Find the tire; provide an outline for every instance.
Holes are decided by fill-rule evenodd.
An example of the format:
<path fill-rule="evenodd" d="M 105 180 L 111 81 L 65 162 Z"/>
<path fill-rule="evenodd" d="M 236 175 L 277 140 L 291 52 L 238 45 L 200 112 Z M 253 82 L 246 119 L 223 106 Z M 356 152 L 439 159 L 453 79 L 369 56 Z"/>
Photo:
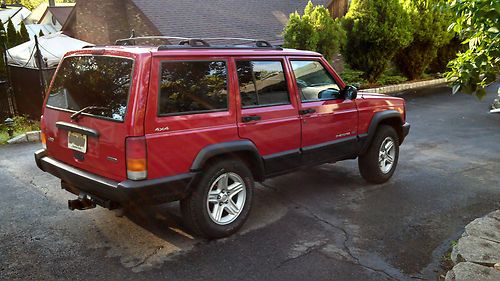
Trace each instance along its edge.
<path fill-rule="evenodd" d="M 376 184 L 386 183 L 392 176 L 396 169 L 399 157 L 399 138 L 397 133 L 393 127 L 386 125 L 381 125 L 378 129 L 375 136 L 366 153 L 360 156 L 358 160 L 358 164 L 360 172 L 363 178 L 368 182 Z M 381 146 L 383 145 L 387 148 L 389 148 L 391 142 L 393 144 L 391 149 L 385 149 Z M 392 165 L 389 165 L 392 158 Z"/>
<path fill-rule="evenodd" d="M 251 172 L 244 163 L 235 159 L 229 159 L 216 161 L 210 164 L 203 172 L 200 179 L 196 183 L 193 191 L 188 198 L 181 200 L 181 211 L 185 222 L 194 235 L 210 239 L 220 238 L 229 236 L 238 231 L 247 219 L 251 208 L 254 186 L 254 181 Z"/>

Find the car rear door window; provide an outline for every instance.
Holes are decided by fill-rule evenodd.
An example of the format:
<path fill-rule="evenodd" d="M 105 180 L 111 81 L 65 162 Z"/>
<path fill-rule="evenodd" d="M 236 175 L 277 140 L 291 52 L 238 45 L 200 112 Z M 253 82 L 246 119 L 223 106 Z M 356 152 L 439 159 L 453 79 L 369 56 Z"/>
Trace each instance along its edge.
<path fill-rule="evenodd" d="M 308 102 L 321 100 L 336 99 L 340 98 L 340 88 L 334 79 L 319 61 L 296 60 L 291 62 L 294 73 L 302 102 Z"/>
<path fill-rule="evenodd" d="M 264 61 L 248 60 L 238 60 L 236 64 L 238 76 L 242 108 L 247 108 L 265 106 L 290 104 L 290 98 L 282 62 L 280 61 L 272 61 L 268 60 Z"/>
<path fill-rule="evenodd" d="M 96 107 L 92 110 L 88 110 L 85 114 L 111 119 L 117 121 L 123 121 L 127 110 L 128 98 L 130 89 L 132 72 L 134 63 L 132 59 L 118 57 L 102 56 L 72 56 L 64 59 L 55 77 L 53 85 L 47 101 L 47 106 L 54 108 L 73 111 L 79 111 L 90 106 Z"/>
<path fill-rule="evenodd" d="M 228 104 L 227 67 L 225 61 L 167 61 L 162 63 L 161 70 L 160 87 L 158 109 L 159 116 L 171 115 L 192 114 L 207 112 L 228 110 Z"/>

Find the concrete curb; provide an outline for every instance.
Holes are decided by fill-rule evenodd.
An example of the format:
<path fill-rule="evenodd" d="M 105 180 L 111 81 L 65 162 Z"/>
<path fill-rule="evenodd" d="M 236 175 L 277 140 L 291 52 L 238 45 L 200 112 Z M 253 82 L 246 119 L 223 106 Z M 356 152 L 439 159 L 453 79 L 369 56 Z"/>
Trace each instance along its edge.
<path fill-rule="evenodd" d="M 385 94 L 393 94 L 398 93 L 409 90 L 422 88 L 436 86 L 445 84 L 453 81 L 455 79 L 449 80 L 446 77 L 437 79 L 422 81 L 407 83 L 400 84 L 387 86 L 377 88 L 373 88 L 360 90 L 360 92 L 367 92 Z"/>
<path fill-rule="evenodd" d="M 9 144 L 15 144 L 31 142 L 40 142 L 41 139 L 40 134 L 42 132 L 38 131 L 31 131 L 33 132 L 28 132 L 26 133 L 13 138 L 6 142 Z"/>

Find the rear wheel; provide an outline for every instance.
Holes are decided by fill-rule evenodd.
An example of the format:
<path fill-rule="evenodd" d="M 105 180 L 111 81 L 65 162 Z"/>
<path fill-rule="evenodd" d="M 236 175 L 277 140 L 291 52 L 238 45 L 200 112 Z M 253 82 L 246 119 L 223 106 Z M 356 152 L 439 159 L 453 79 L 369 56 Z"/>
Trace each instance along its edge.
<path fill-rule="evenodd" d="M 184 220 L 188 226 L 196 235 L 208 238 L 220 238 L 228 236 L 234 233 L 243 225 L 247 218 L 250 210 L 253 194 L 254 184 L 251 172 L 241 161 L 230 159 L 232 160 L 223 160 L 212 163 L 203 173 L 191 195 L 185 199 L 181 201 L 181 209 Z"/>
<path fill-rule="evenodd" d="M 399 154 L 399 140 L 398 135 L 394 128 L 386 125 L 381 125 L 378 130 L 366 153 L 364 155 L 360 156 L 358 162 L 361 175 L 368 182 L 377 184 L 386 182 L 391 178 L 395 171 L 398 162 Z"/>

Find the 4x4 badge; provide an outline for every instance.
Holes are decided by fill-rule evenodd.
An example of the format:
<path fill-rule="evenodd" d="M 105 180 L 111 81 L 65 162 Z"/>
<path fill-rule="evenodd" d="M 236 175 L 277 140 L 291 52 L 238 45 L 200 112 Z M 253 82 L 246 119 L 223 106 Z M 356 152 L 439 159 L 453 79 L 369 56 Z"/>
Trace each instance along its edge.
<path fill-rule="evenodd" d="M 161 132 L 168 131 L 171 129 L 168 127 L 164 127 L 160 128 L 156 128 L 155 131 L 156 132 Z"/>

